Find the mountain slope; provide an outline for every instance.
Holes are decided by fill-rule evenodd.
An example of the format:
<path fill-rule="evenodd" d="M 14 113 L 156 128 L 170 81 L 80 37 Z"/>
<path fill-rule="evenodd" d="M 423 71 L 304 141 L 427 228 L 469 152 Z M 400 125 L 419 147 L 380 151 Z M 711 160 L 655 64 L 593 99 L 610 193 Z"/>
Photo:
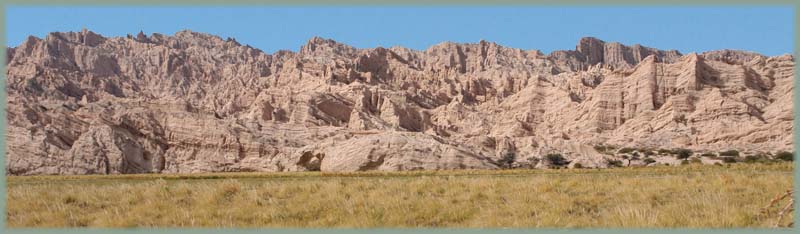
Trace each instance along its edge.
<path fill-rule="evenodd" d="M 594 38 L 582 38 L 574 50 L 545 53 L 504 47 L 487 41 L 468 44 L 442 43 L 420 52 L 400 47 L 359 49 L 326 39 L 313 37 L 298 52 L 284 51 L 268 54 L 233 40 L 186 30 L 171 36 L 158 34 L 108 38 L 86 30 L 79 32 L 55 32 L 42 39 L 31 37 L 16 48 L 8 48 L 7 73 L 8 100 L 7 174 L 182 173 L 228 171 L 322 171 L 502 168 L 512 165 L 542 166 L 544 154 L 561 152 L 570 162 L 592 167 L 605 167 L 613 157 L 596 151 L 595 145 L 710 150 L 776 151 L 792 149 L 792 83 L 794 60 L 790 55 L 768 57 L 748 52 L 727 50 L 684 55 L 678 52 L 604 42 Z"/>

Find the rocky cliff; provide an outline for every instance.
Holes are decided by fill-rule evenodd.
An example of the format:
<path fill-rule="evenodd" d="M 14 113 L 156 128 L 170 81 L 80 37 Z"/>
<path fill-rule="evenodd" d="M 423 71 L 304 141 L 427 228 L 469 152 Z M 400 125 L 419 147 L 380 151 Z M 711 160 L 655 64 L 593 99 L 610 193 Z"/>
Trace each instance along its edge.
<path fill-rule="evenodd" d="M 441 43 L 421 52 L 400 47 L 359 49 L 324 38 L 313 37 L 298 52 L 280 51 L 270 55 L 232 39 L 184 30 L 172 36 L 157 34 L 107 38 L 87 30 L 80 32 L 54 32 L 42 39 L 31 36 L 19 46 L 7 49 L 7 175 L 56 174 L 178 173 L 237 171 L 328 171 L 505 168 L 512 166 L 546 167 L 544 155 L 558 152 L 571 162 L 591 167 L 606 167 L 612 156 L 595 151 L 597 145 L 704 150 L 776 151 L 792 149 L 792 86 L 794 59 L 789 55 L 770 57 L 748 52 L 728 50 L 684 55 L 678 52 L 606 42 L 593 38 L 581 39 L 575 49 L 547 54 L 511 48 L 484 41 L 472 44 Z"/>

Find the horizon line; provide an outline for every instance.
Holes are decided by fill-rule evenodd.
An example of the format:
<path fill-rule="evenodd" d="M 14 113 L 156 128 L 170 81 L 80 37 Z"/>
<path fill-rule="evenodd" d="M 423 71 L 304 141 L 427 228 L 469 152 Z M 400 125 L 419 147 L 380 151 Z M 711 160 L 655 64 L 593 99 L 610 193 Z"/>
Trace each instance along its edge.
<path fill-rule="evenodd" d="M 414 51 L 425 51 L 439 45 L 450 43 L 462 45 L 477 44 L 484 42 L 492 43 L 504 48 L 517 49 L 524 51 L 535 51 L 548 56 L 560 51 L 577 51 L 577 47 L 570 49 L 558 49 L 547 52 L 540 49 L 528 49 L 506 46 L 498 42 L 481 39 L 476 42 L 463 42 L 446 40 L 434 43 L 423 49 L 408 47 L 400 45 L 384 46 L 380 45 L 372 47 L 359 47 L 331 38 L 315 35 L 306 40 L 304 44 L 297 48 L 293 49 L 276 49 L 272 52 L 268 52 L 263 49 L 247 43 L 243 44 L 234 37 L 221 35 L 184 28 L 176 31 L 171 34 L 153 31 L 148 35 L 144 33 L 144 30 L 138 30 L 148 38 L 158 34 L 173 37 L 182 32 L 197 33 L 215 37 L 224 40 L 232 40 L 240 45 L 256 49 L 267 55 L 271 55 L 283 51 L 289 51 L 294 53 L 298 53 L 302 47 L 310 43 L 313 39 L 318 38 L 325 40 L 331 40 L 336 43 L 348 46 L 358 50 L 364 50 L 380 48 L 391 48 L 398 47 L 408 49 Z M 577 41 L 577 43 L 585 39 L 593 39 L 609 44 L 619 44 L 625 47 L 634 47 L 638 46 L 668 52 L 676 52 L 682 56 L 688 55 L 693 53 L 698 54 L 717 51 L 733 51 L 753 53 L 766 57 L 776 57 L 788 55 L 795 57 L 793 52 L 785 52 L 779 55 L 767 55 L 763 53 L 755 51 L 742 49 L 730 48 L 701 51 L 693 51 L 685 53 L 678 49 L 663 49 L 640 44 L 641 43 L 627 44 L 615 41 L 607 41 L 594 36 L 581 36 Z M 42 40 L 48 36 L 55 33 L 81 33 L 85 31 L 95 33 L 106 39 L 115 38 L 127 39 L 128 36 L 137 36 L 128 32 L 126 35 L 106 35 L 100 32 L 94 31 L 84 27 L 79 31 L 52 31 L 43 36 L 38 36 L 30 34 L 19 44 L 15 46 L 9 45 L 5 45 L 7 49 L 12 48 L 16 48 L 23 44 L 32 37 Z M 8 40 L 7 43 L 12 43 Z"/>

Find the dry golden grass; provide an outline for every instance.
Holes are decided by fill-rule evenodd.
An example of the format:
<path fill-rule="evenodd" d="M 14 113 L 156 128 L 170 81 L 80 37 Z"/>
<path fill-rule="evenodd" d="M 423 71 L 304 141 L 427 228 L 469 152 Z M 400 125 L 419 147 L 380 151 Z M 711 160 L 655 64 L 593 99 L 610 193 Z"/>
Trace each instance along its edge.
<path fill-rule="evenodd" d="M 235 173 L 192 175 L 51 176 L 8 177 L 8 223 L 10 227 L 68 227 L 81 226 L 104 227 L 442 227 L 770 227 L 772 218 L 759 214 L 759 209 L 793 184 L 792 163 L 771 164 L 754 164 L 641 168 L 554 170 L 471 171 L 330 173 Z"/>

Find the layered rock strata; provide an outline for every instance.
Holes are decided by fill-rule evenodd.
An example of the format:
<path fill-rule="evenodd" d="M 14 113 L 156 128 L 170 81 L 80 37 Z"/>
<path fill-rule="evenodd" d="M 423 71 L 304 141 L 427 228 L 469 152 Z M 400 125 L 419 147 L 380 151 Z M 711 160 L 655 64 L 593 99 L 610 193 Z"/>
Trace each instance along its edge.
<path fill-rule="evenodd" d="M 79 32 L 53 32 L 43 39 L 31 37 L 17 47 L 7 49 L 7 136 L 6 175 L 59 174 L 182 173 L 240 171 L 310 171 L 489 169 L 516 167 L 544 167 L 546 154 L 560 153 L 569 161 L 587 167 L 606 167 L 613 157 L 594 150 L 597 145 L 704 150 L 778 151 L 792 149 L 792 86 L 794 59 L 789 55 L 770 57 L 748 52 L 730 50 L 688 54 L 582 38 L 575 49 L 544 54 L 536 50 L 515 49 L 484 41 L 467 44 L 444 42 L 422 51 L 398 47 L 359 49 L 324 38 L 313 37 L 298 52 L 280 51 L 271 55 L 233 40 L 185 30 L 171 36 L 158 34 L 108 38 L 86 30 Z"/>

